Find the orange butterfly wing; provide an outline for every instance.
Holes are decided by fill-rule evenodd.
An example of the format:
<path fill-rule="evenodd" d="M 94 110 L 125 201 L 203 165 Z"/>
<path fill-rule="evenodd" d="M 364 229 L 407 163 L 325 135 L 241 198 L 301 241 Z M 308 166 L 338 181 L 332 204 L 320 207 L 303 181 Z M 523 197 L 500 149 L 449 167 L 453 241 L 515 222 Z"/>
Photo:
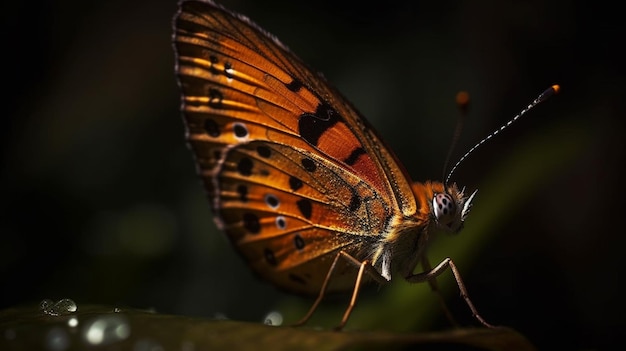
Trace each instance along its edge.
<path fill-rule="evenodd" d="M 183 1 L 175 18 L 175 34 L 176 70 L 183 95 L 182 105 L 188 142 L 195 155 L 198 170 L 207 190 L 216 222 L 254 271 L 280 288 L 296 293 L 317 294 L 336 253 L 342 249 L 359 260 L 370 259 L 380 241 L 395 231 L 419 210 L 408 176 L 395 157 L 355 108 L 320 75 L 316 74 L 274 37 L 241 15 L 235 14 L 210 1 Z M 352 289 L 354 280 L 338 278 L 329 290 Z"/>

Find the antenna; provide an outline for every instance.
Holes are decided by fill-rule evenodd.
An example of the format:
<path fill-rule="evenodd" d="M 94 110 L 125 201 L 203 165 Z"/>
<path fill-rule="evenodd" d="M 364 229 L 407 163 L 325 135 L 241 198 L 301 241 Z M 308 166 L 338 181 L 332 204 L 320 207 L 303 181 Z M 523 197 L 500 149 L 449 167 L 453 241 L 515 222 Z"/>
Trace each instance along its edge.
<path fill-rule="evenodd" d="M 464 120 L 468 113 L 470 99 L 469 94 L 465 91 L 461 91 L 457 93 L 455 98 L 457 106 L 460 111 L 460 113 L 452 139 L 444 164 L 442 172 L 442 178 L 444 178 L 449 164 L 452 153 L 460 137 L 463 126 Z M 444 188 L 447 188 L 447 180 L 444 184 Z"/>
<path fill-rule="evenodd" d="M 508 127 L 514 122 L 524 115 L 534 107 L 560 91 L 560 85 L 553 85 L 544 91 L 524 109 L 509 121 L 480 141 L 467 151 L 457 162 L 452 168 L 445 180 L 444 184 L 447 184 L 454 172 L 463 161 L 480 146 L 495 136 Z M 460 128 L 458 124 L 455 132 L 455 140 L 452 142 L 455 143 L 458 138 L 456 134 L 460 132 Z M 457 104 L 459 103 L 457 94 Z M 459 124 L 461 124 L 460 120 Z"/>

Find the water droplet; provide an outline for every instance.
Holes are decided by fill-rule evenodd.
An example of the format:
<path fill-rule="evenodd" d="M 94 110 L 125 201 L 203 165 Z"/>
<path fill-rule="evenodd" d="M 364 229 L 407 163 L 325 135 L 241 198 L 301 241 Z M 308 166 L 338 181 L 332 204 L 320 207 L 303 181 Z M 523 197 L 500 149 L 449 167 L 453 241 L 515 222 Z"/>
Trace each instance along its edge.
<path fill-rule="evenodd" d="M 46 335 L 45 339 L 45 343 L 46 349 L 54 351 L 60 351 L 68 349 L 70 345 L 70 341 L 66 331 L 60 327 L 55 327 L 50 329 Z"/>
<path fill-rule="evenodd" d="M 67 314 L 75 312 L 78 310 L 76 303 L 73 300 L 69 299 L 63 299 L 58 301 L 55 305 L 55 309 L 60 313 L 58 314 Z"/>
<path fill-rule="evenodd" d="M 106 315 L 108 316 L 103 316 L 87 322 L 87 323 L 83 329 L 83 338 L 88 344 L 95 345 L 106 345 L 123 340 L 130 336 L 130 326 L 126 318 L 120 315 Z"/>
<path fill-rule="evenodd" d="M 264 320 L 264 324 L 268 325 L 277 326 L 282 325 L 283 321 L 283 318 L 281 313 L 276 311 L 272 311 L 265 316 Z"/>
<path fill-rule="evenodd" d="M 73 300 L 69 299 L 62 299 L 55 303 L 49 299 L 45 299 L 40 302 L 40 308 L 43 313 L 49 315 L 54 316 L 65 315 L 70 314 L 76 312 L 78 308 L 76 304 Z"/>
<path fill-rule="evenodd" d="M 73 328 L 79 325 L 78 320 L 76 317 L 73 317 L 68 320 L 68 326 Z"/>
<path fill-rule="evenodd" d="M 53 301 L 49 299 L 45 299 L 41 301 L 39 307 L 40 305 L 40 311 L 41 309 L 45 314 L 49 307 L 53 305 Z"/>

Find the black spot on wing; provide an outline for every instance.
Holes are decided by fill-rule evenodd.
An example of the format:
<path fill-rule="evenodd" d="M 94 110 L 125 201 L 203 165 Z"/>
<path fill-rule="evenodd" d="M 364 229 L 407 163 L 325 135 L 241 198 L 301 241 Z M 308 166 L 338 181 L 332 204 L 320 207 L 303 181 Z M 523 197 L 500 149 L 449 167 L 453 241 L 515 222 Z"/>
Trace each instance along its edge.
<path fill-rule="evenodd" d="M 240 174 L 244 176 L 250 176 L 252 173 L 253 163 L 249 158 L 245 157 L 240 159 L 237 165 L 237 169 Z"/>
<path fill-rule="evenodd" d="M 215 88 L 210 88 L 208 92 L 209 101 L 208 104 L 211 107 L 216 109 L 220 109 L 224 106 L 222 104 L 223 102 L 223 97 L 224 99 L 222 92 Z"/>
<path fill-rule="evenodd" d="M 271 151 L 268 147 L 264 146 L 258 146 L 257 149 L 258 154 L 262 157 L 265 158 L 269 158 L 271 155 Z"/>
<path fill-rule="evenodd" d="M 215 75 L 217 75 L 220 73 L 218 69 L 217 70 L 216 65 L 219 61 L 218 59 L 215 55 L 211 55 L 209 58 L 209 60 L 211 63 L 210 68 L 210 72 Z"/>
<path fill-rule="evenodd" d="M 265 201 L 268 206 L 274 209 L 278 207 L 280 203 L 280 202 L 276 196 L 271 194 L 269 194 L 265 196 Z"/>
<path fill-rule="evenodd" d="M 284 230 L 286 227 L 286 221 L 284 217 L 282 216 L 278 216 L 276 219 L 276 224 L 279 229 Z"/>
<path fill-rule="evenodd" d="M 358 210 L 361 205 L 362 202 L 360 197 L 357 192 L 353 190 L 353 192 L 351 200 L 349 206 L 349 211 L 354 212 Z"/>
<path fill-rule="evenodd" d="M 204 120 L 204 128 L 207 134 L 210 136 L 215 138 L 220 136 L 221 132 L 219 126 L 215 120 L 209 118 Z"/>
<path fill-rule="evenodd" d="M 360 156 L 366 153 L 363 147 L 358 147 L 354 149 L 353 150 L 349 156 L 345 159 L 344 158 L 344 163 L 351 166 L 355 164 Z"/>
<path fill-rule="evenodd" d="M 297 79 L 293 79 L 291 82 L 285 85 L 287 89 L 293 92 L 298 92 L 301 88 L 302 90 L 303 85 L 301 81 Z"/>
<path fill-rule="evenodd" d="M 252 234 L 258 234 L 260 231 L 261 227 L 259 219 L 255 214 L 251 213 L 244 213 L 243 216 L 243 225 L 246 230 Z"/>
<path fill-rule="evenodd" d="M 232 71 L 232 65 L 230 62 L 226 62 L 224 65 L 224 75 L 228 78 L 233 78 Z"/>
<path fill-rule="evenodd" d="M 296 234 L 294 238 L 294 244 L 296 248 L 296 249 L 301 250 L 305 247 L 305 243 L 303 238 L 298 234 Z"/>
<path fill-rule="evenodd" d="M 292 191 L 295 191 L 299 189 L 303 186 L 303 182 L 300 179 L 290 175 L 289 184 Z"/>
<path fill-rule="evenodd" d="M 248 194 L 248 190 L 247 186 L 243 185 L 239 185 L 237 188 L 237 193 L 239 194 L 239 198 L 241 202 L 247 202 L 248 200 L 247 196 Z"/>
<path fill-rule="evenodd" d="M 238 123 L 234 125 L 233 129 L 236 136 L 237 137 L 242 138 L 248 135 L 248 131 L 244 125 L 239 123 Z"/>
<path fill-rule="evenodd" d="M 298 123 L 299 133 L 302 138 L 312 145 L 317 146 L 319 139 L 328 129 L 332 128 L 335 124 L 341 120 L 340 115 L 326 103 L 320 103 L 314 113 L 303 113 L 300 117 Z"/>
<path fill-rule="evenodd" d="M 310 200 L 306 199 L 302 199 L 298 201 L 297 200 L 296 204 L 301 213 L 306 219 L 310 219 L 312 215 L 312 204 Z"/>
<path fill-rule="evenodd" d="M 314 161 L 308 158 L 303 158 L 301 161 L 301 163 L 305 170 L 306 170 L 309 172 L 314 172 L 316 169 L 316 165 Z"/>
<path fill-rule="evenodd" d="M 268 263 L 273 266 L 275 266 L 277 265 L 277 261 L 273 251 L 271 249 L 267 248 L 264 251 L 264 256 L 267 262 Z"/>
<path fill-rule="evenodd" d="M 239 137 L 237 138 L 242 138 L 248 135 L 248 129 L 242 124 L 237 123 L 237 124 L 234 125 L 233 129 L 235 132 L 235 136 Z"/>

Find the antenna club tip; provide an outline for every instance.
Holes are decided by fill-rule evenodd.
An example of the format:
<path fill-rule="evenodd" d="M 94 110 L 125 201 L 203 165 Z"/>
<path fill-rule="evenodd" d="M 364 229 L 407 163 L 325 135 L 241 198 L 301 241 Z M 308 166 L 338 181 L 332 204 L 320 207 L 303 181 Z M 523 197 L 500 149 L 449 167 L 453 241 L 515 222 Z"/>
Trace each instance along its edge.
<path fill-rule="evenodd" d="M 465 91 L 461 91 L 456 94 L 456 101 L 457 105 L 461 106 L 465 106 L 469 104 L 470 96 L 469 98 L 469 93 Z"/>
<path fill-rule="evenodd" d="M 560 92 L 561 87 L 560 86 L 555 84 L 550 87 L 540 94 L 538 98 L 536 99 L 535 104 L 537 104 L 544 101 L 550 97 Z"/>

